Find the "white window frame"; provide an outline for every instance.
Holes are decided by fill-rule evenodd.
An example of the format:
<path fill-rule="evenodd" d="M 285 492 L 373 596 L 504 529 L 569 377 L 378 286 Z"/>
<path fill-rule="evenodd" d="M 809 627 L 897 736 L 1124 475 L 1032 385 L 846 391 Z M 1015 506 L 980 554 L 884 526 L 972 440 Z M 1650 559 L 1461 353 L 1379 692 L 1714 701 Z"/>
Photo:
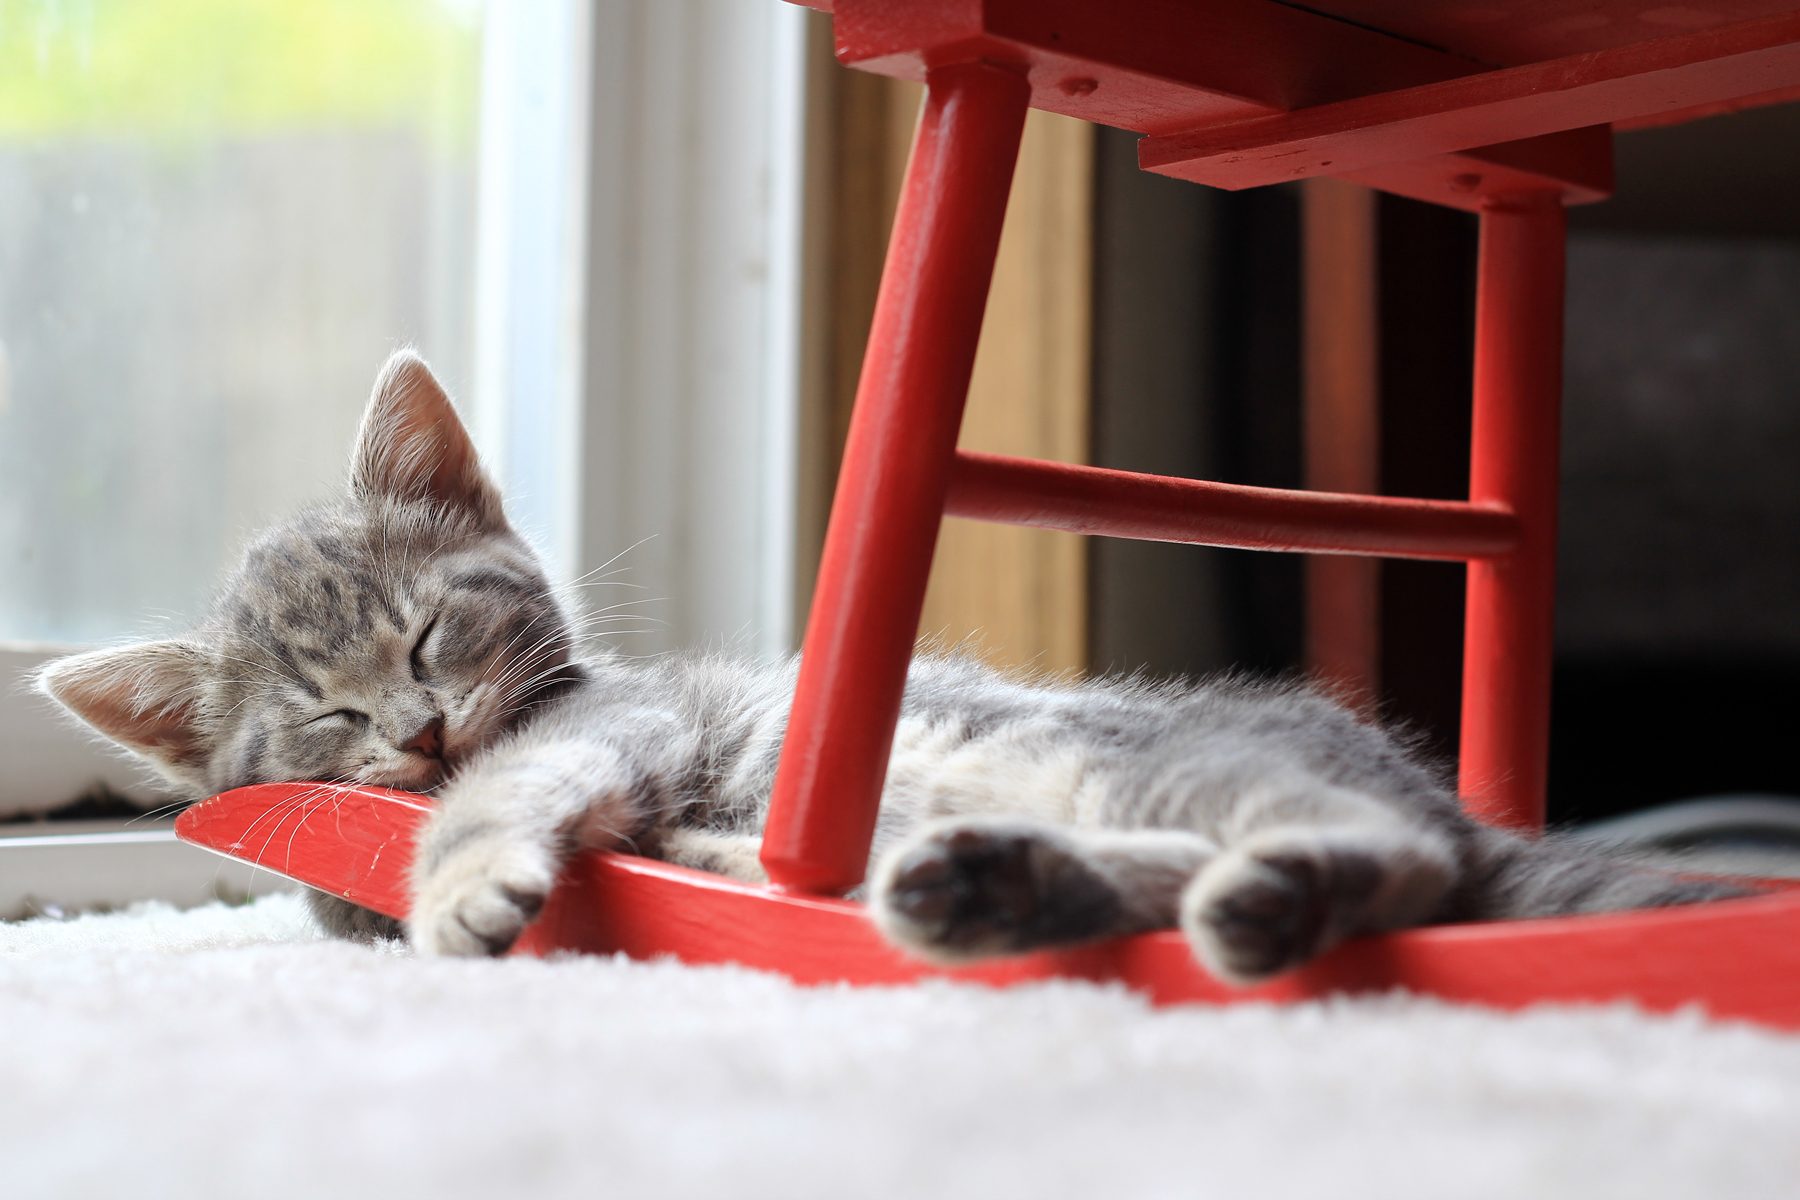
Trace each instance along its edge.
<path fill-rule="evenodd" d="M 636 654 L 707 642 L 771 656 L 794 648 L 805 213 L 807 12 L 780 1 L 547 0 L 544 5 L 492 4 L 483 79 L 531 85 L 484 89 L 475 397 L 476 435 L 557 570 L 575 576 L 625 551 L 626 578 L 650 590 L 618 595 L 669 597 L 645 609 L 661 621 L 622 647 Z M 102 746 L 24 682 L 47 659 L 81 647 L 1 644 L 0 737 L 0 815 L 48 810 L 98 783 L 146 797 L 145 771 Z M 191 896 L 147 870 L 136 883 L 97 887 L 98 874 L 120 876 L 117 853 L 78 854 L 65 839 L 56 862 L 75 902 Z M 0 914 L 9 909 L 8 879 L 26 876 L 27 831 L 0 825 Z M 113 849 L 168 841 L 167 827 L 143 822 Z M 195 853 L 196 869 L 212 877 L 218 860 Z"/>
<path fill-rule="evenodd" d="M 578 349 L 584 401 L 574 552 L 585 570 L 626 551 L 627 577 L 668 598 L 654 610 L 668 625 L 629 647 L 638 652 L 722 640 L 746 651 L 774 656 L 793 648 L 805 190 L 806 10 L 774 0 L 708 0 L 692 3 L 634 0 L 588 7 L 592 47 L 585 264 L 588 291 Z"/>

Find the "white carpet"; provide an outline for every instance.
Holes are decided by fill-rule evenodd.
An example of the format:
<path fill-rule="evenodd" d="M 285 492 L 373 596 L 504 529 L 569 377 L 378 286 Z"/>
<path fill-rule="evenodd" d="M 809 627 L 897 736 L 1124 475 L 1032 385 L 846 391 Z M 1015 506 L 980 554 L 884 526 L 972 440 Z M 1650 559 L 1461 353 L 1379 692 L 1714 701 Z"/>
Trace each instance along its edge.
<path fill-rule="evenodd" d="M 449 963 L 316 940 L 295 898 L 278 895 L 242 909 L 167 910 L 0 926 L 0 1193 L 14 1200 L 48 1197 L 848 1197 L 1422 1197 L 1792 1197 L 1800 1194 L 1800 1038 L 1620 1010 L 1542 1011 L 1511 1017 L 1398 997 L 1297 1007 L 1152 1012 L 1121 991 L 1055 984 L 998 992 L 944 985 L 898 990 L 801 989 L 757 973 L 597 959 Z"/>

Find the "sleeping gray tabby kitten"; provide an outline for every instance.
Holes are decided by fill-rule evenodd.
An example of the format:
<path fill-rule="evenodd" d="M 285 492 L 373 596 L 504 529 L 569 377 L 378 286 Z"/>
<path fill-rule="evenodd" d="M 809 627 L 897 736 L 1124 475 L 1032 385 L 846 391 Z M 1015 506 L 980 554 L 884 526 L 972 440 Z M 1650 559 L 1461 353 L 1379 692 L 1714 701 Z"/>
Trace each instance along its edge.
<path fill-rule="evenodd" d="M 796 668 L 698 656 L 639 660 L 578 650 L 575 619 L 551 589 L 533 552 L 513 530 L 446 395 L 418 357 L 400 352 L 381 371 L 355 449 L 348 495 L 304 512 L 255 540 L 205 625 L 186 638 L 85 653 L 52 663 L 40 677 L 47 693 L 196 796 L 257 782 L 330 779 L 436 791 L 438 803 L 417 848 L 408 935 L 423 954 L 499 954 L 538 912 L 564 858 L 582 848 L 621 848 L 751 881 L 762 879 L 756 849 Z M 1739 892 L 1510 835 L 1468 821 L 1447 787 L 1392 737 L 1307 689 L 1238 683 L 1021 682 L 963 658 L 925 656 L 913 664 L 891 760 L 866 897 L 875 920 L 892 941 L 931 960 L 960 961 L 1179 925 L 1208 969 L 1229 981 L 1260 981 L 1354 935 L 1427 923 L 1669 905 Z M 329 928 L 350 936 L 400 932 L 391 922 L 320 894 L 314 907 Z"/>

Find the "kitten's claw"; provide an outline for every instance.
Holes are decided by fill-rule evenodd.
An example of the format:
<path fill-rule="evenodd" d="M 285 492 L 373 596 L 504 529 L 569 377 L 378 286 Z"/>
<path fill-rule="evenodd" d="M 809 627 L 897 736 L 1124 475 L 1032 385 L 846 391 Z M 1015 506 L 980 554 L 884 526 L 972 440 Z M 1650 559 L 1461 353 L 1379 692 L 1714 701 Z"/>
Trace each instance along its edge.
<path fill-rule="evenodd" d="M 422 955 L 497 956 L 506 952 L 540 911 L 554 881 L 554 870 L 544 856 L 532 848 L 506 844 L 497 839 L 465 847 L 419 879 L 408 928 L 415 948 Z"/>
<path fill-rule="evenodd" d="M 891 853 L 878 868 L 871 886 L 870 910 L 886 937 L 921 957 L 952 962 L 1083 940 L 1110 925 L 1120 905 L 1114 891 L 1053 833 L 1027 824 L 1001 821 L 969 821 L 932 828 Z"/>

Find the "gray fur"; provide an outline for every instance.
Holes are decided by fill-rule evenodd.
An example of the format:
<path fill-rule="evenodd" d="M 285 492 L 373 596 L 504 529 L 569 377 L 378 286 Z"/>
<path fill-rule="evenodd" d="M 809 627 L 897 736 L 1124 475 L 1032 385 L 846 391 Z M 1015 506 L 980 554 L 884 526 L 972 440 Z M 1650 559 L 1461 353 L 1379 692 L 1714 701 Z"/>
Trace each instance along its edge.
<path fill-rule="evenodd" d="M 409 937 L 423 953 L 490 954 L 506 950 L 539 909 L 565 857 L 579 848 L 622 848 L 758 881 L 757 845 L 796 668 L 701 655 L 640 661 L 580 646 L 580 622 L 549 586 L 534 554 L 511 528 L 448 399 L 419 359 L 402 352 L 384 366 L 358 439 L 348 496 L 304 512 L 255 541 L 207 622 L 187 639 L 82 654 L 50 665 L 40 681 L 50 694 L 196 795 L 282 778 L 357 781 L 438 793 L 415 859 Z M 1293 967 L 1348 936 L 1427 923 L 1683 903 L 1738 892 L 1492 831 L 1465 819 L 1450 789 L 1401 742 L 1306 688 L 1228 681 L 1018 680 L 956 655 L 923 655 L 911 667 L 866 888 L 874 919 L 891 940 L 922 956 L 953 962 L 1179 924 L 1208 968 L 1231 981 L 1257 981 Z M 390 935 L 393 923 L 320 896 L 319 918 L 343 937 Z"/>

